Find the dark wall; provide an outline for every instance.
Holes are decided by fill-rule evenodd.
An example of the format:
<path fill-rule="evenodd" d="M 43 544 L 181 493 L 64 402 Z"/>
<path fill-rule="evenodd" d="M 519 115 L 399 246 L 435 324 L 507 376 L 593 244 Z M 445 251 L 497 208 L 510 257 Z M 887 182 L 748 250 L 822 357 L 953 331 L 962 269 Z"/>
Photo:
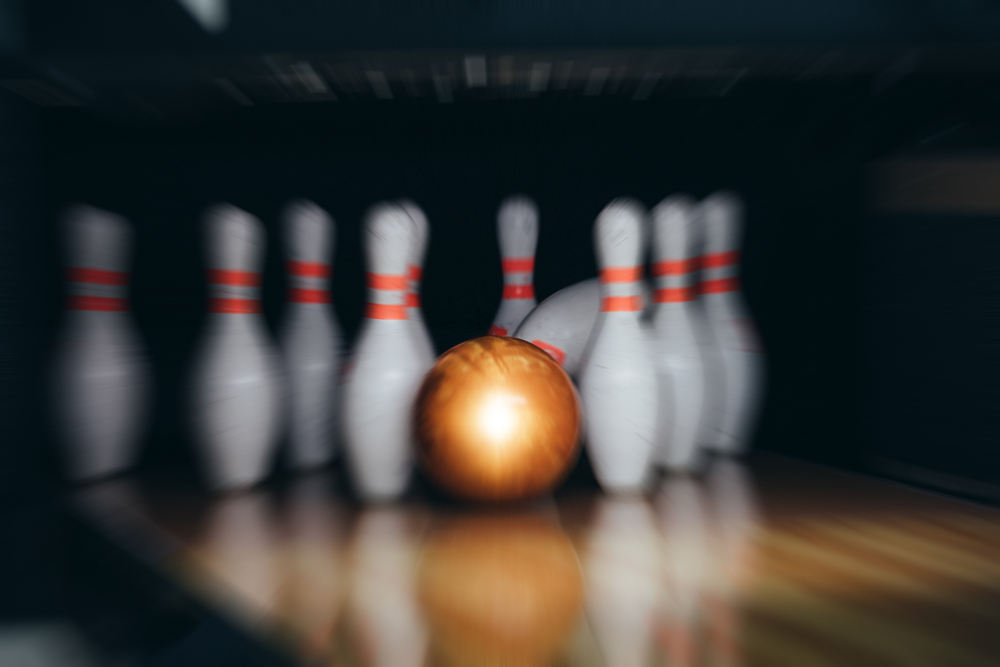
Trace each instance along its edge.
<path fill-rule="evenodd" d="M 46 339 L 51 329 L 51 303 L 44 287 L 49 275 L 48 251 L 50 236 L 41 224 L 42 144 L 35 110 L 29 103 L 0 90 L 0 544 L 4 545 L 0 552 L 0 620 L 44 617 L 61 609 L 63 602 L 58 564 L 60 527 L 53 495 L 51 450 L 46 447 L 42 379 L 39 372 L 46 360 Z"/>
<path fill-rule="evenodd" d="M 872 214 L 866 219 L 864 246 L 864 274 L 870 287 L 864 297 L 863 398 L 864 449 L 882 467 L 902 464 L 950 476 L 994 484 L 993 499 L 1000 482 L 1000 322 L 1000 217 L 984 214 L 913 213 Z M 949 490 L 977 495 L 975 485 L 959 483 Z M 934 476 L 924 481 L 940 486 L 943 479 Z"/>

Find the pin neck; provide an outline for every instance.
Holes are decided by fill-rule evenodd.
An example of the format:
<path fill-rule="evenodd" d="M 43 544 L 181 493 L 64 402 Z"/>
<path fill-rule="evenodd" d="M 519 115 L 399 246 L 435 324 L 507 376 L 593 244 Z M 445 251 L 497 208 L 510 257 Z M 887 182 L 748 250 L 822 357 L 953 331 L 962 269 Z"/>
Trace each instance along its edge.
<path fill-rule="evenodd" d="M 208 269 L 209 297 L 208 309 L 210 313 L 223 314 L 260 314 L 262 310 L 259 298 L 260 273 L 233 269 Z"/>
<path fill-rule="evenodd" d="M 289 260 L 287 264 L 289 283 L 288 301 L 292 303 L 305 304 L 328 304 L 332 303 L 329 290 L 329 278 L 331 274 L 331 266 L 326 263 Z"/>
<path fill-rule="evenodd" d="M 699 290 L 701 294 L 715 294 L 737 292 L 741 289 L 739 278 L 739 265 L 741 257 L 739 251 L 725 251 L 727 252 L 709 253 L 700 258 L 702 269 Z"/>
<path fill-rule="evenodd" d="M 534 299 L 533 279 L 534 257 L 508 257 L 502 259 L 502 266 L 504 283 L 503 300 Z"/>
<path fill-rule="evenodd" d="M 654 279 L 655 288 L 652 295 L 652 302 L 658 305 L 690 302 L 697 298 L 697 274 L 700 264 L 699 257 L 679 259 L 665 259 L 653 264 L 651 272 Z"/>
<path fill-rule="evenodd" d="M 368 272 L 366 276 L 366 282 L 368 289 L 368 301 L 366 305 L 365 317 L 369 319 L 382 320 L 408 320 L 407 295 L 409 291 L 409 274 L 379 274 Z"/>
<path fill-rule="evenodd" d="M 641 266 L 618 266 L 616 267 L 607 267 L 601 270 L 599 279 L 601 296 L 600 312 L 604 313 L 617 312 L 626 312 L 633 313 L 643 310 L 642 287 L 641 283 L 643 271 Z"/>
<path fill-rule="evenodd" d="M 67 276 L 69 296 L 67 304 L 67 310 L 87 311 L 120 312 L 129 310 L 126 296 L 129 276 L 128 272 L 81 267 L 67 268 Z"/>

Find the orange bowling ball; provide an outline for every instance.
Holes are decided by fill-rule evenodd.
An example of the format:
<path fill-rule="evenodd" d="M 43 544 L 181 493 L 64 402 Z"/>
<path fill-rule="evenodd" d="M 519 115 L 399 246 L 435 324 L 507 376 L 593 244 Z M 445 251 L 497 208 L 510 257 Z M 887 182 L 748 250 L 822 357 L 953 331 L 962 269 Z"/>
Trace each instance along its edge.
<path fill-rule="evenodd" d="M 443 354 L 428 373 L 417 395 L 414 414 L 418 457 L 426 474 L 445 490 L 459 497 L 477 500 L 517 500 L 541 494 L 553 488 L 565 476 L 576 459 L 581 427 L 581 410 L 576 391 L 568 375 L 544 350 L 516 338 L 487 336 L 464 342 Z"/>

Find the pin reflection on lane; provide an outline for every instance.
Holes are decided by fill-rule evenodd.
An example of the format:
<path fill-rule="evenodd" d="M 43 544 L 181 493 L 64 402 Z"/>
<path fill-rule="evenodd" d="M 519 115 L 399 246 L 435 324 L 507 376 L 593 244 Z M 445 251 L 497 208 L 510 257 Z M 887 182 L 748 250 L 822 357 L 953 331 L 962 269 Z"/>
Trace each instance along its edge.
<path fill-rule="evenodd" d="M 284 583 L 277 605 L 277 614 L 295 635 L 301 647 L 299 653 L 311 664 L 331 649 L 342 613 L 347 584 L 345 554 L 347 538 L 348 513 L 333 501 L 325 475 L 315 474 L 297 480 L 291 491 L 284 513 L 285 540 Z"/>
<path fill-rule="evenodd" d="M 711 622 L 710 634 L 712 650 L 717 664 L 733 666 L 744 664 L 743 647 L 740 642 L 743 600 L 747 593 L 747 586 L 754 573 L 754 540 L 761 524 L 761 516 L 751 473 L 745 465 L 732 459 L 721 458 L 714 461 L 708 473 L 707 488 L 711 500 L 713 565 L 711 595 L 705 606 Z"/>
<path fill-rule="evenodd" d="M 656 635 L 658 647 L 669 656 L 669 665 L 677 667 L 700 664 L 702 651 L 699 640 L 705 618 L 704 600 L 706 583 L 711 574 L 709 558 L 711 554 L 706 491 L 699 482 L 689 477 L 666 478 L 660 487 L 656 502 L 664 543 L 663 573 L 665 594 L 661 622 L 657 625 Z"/>
<path fill-rule="evenodd" d="M 598 500 L 595 517 L 591 524 L 583 558 L 586 586 L 586 604 L 587 616 L 606 665 L 617 667 L 644 667 L 649 664 L 654 651 L 652 632 L 656 612 L 662 597 L 660 569 L 662 558 L 661 544 L 651 508 L 643 498 L 632 499 L 603 497 Z"/>
<path fill-rule="evenodd" d="M 226 497 L 215 503 L 210 509 L 201 533 L 192 548 L 193 557 L 212 578 L 223 585 L 217 591 L 223 597 L 222 602 L 241 618 L 252 626 L 271 628 L 273 623 L 272 609 L 282 583 L 280 559 L 281 541 L 268 494 L 256 492 Z"/>
<path fill-rule="evenodd" d="M 350 663 L 373 667 L 419 667 L 425 664 L 427 633 L 424 619 L 417 602 L 415 572 L 420 540 L 426 520 L 419 512 L 398 507 L 380 507 L 366 510 L 359 515 L 350 550 L 351 579 L 348 596 L 348 650 L 354 659 Z"/>

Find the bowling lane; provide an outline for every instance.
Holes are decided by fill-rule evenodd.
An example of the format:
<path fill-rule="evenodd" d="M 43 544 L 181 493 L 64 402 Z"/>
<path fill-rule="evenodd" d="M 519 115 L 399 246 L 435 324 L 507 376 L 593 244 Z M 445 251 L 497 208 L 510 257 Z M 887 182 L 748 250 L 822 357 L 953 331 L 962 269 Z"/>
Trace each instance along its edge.
<path fill-rule="evenodd" d="M 486 511 L 416 498 L 397 505 L 359 506 L 339 492 L 326 476 L 303 476 L 286 487 L 212 498 L 178 487 L 122 481 L 87 488 L 75 500 L 92 525 L 255 636 L 309 665 L 467 665 L 497 658 L 510 664 L 547 665 L 993 665 L 1000 650 L 1000 511 L 888 483 L 757 452 L 745 463 L 718 458 L 703 478 L 667 477 L 648 497 L 606 495 L 589 489 L 566 489 L 557 496 L 516 510 Z"/>

